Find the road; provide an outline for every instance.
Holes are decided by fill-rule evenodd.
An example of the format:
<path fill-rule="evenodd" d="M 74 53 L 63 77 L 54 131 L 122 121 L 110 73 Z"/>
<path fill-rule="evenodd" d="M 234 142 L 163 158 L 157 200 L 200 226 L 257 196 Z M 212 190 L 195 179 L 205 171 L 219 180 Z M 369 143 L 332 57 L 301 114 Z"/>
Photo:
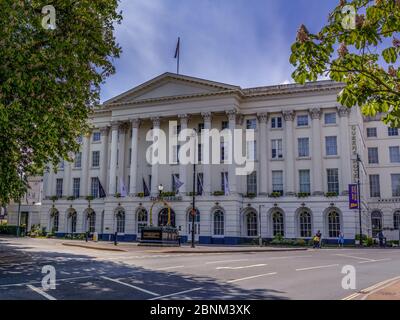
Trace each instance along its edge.
<path fill-rule="evenodd" d="M 163 299 L 191 300 L 204 299 L 228 300 L 237 299 L 342 299 L 360 290 L 380 282 L 400 275 L 400 249 L 327 249 L 292 252 L 225 253 L 219 254 L 178 254 L 154 253 L 154 249 L 133 252 L 112 252 L 62 246 L 60 242 L 49 240 L 30 239 L 0 238 L 0 300 L 15 299 L 51 300 L 80 299 L 156 300 Z M 43 290 L 41 283 L 43 276 L 41 272 L 44 265 L 52 265 L 56 271 L 56 289 Z M 356 270 L 356 290 L 346 290 L 342 288 L 342 280 L 345 275 L 341 273 L 343 266 L 352 265 Z"/>

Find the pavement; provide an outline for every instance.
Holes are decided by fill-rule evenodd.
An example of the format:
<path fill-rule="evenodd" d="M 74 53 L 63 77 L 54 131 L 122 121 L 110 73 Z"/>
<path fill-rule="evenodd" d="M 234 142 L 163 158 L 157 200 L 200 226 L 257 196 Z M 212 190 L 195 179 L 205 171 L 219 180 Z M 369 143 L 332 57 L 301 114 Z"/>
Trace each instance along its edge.
<path fill-rule="evenodd" d="M 235 246 L 230 252 L 184 252 L 172 253 L 153 248 L 124 245 L 118 245 L 126 251 L 95 250 L 88 248 L 64 246 L 65 241 L 50 239 L 10 238 L 0 238 L 0 300 L 69 300 L 73 299 L 86 300 L 101 300 L 105 299 L 126 300 L 271 300 L 359 300 L 398 299 L 400 288 L 400 249 L 311 249 L 304 251 L 237 252 Z M 45 274 L 43 268 L 51 266 L 56 272 L 56 287 L 48 290 L 41 285 Z M 355 288 L 345 288 L 341 285 L 350 265 L 355 271 Z"/>

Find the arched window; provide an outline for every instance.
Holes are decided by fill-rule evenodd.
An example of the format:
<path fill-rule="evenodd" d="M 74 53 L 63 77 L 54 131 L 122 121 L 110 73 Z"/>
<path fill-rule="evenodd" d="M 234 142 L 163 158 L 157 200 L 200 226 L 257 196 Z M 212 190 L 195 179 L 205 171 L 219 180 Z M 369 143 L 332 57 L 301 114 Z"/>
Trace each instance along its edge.
<path fill-rule="evenodd" d="M 224 213 L 220 210 L 216 210 L 214 213 L 213 217 L 214 227 L 214 235 L 224 235 Z"/>
<path fill-rule="evenodd" d="M 331 211 L 328 215 L 328 231 L 329 237 L 334 238 L 338 237 L 340 233 L 341 229 L 341 226 L 340 217 L 339 213 L 335 211 Z"/>
<path fill-rule="evenodd" d="M 312 228 L 311 213 L 307 211 L 301 211 L 299 215 L 299 223 L 300 237 L 305 237 L 305 238 L 313 236 L 312 235 Z"/>
<path fill-rule="evenodd" d="M 394 228 L 395 230 L 399 230 L 400 224 L 400 211 L 396 211 L 393 216 Z"/>
<path fill-rule="evenodd" d="M 148 220 L 147 210 L 143 208 L 137 212 L 137 226 L 138 234 L 141 235 L 142 229 L 147 226 Z"/>
<path fill-rule="evenodd" d="M 94 211 L 92 211 L 88 213 L 88 232 L 90 233 L 94 233 L 95 231 L 96 215 Z"/>
<path fill-rule="evenodd" d="M 159 226 L 167 226 L 168 224 L 168 208 L 163 208 L 159 213 L 159 214 L 158 220 Z M 175 213 L 171 208 L 170 210 L 170 222 L 171 226 L 175 227 Z"/>
<path fill-rule="evenodd" d="M 277 211 L 272 214 L 273 237 L 274 236 L 284 236 L 284 218 L 282 213 L 278 211 Z"/>
<path fill-rule="evenodd" d="M 77 215 L 75 211 L 72 213 L 71 214 L 70 220 L 71 228 L 71 233 L 76 233 L 77 223 Z"/>
<path fill-rule="evenodd" d="M 58 232 L 59 226 L 59 213 L 55 208 L 54 212 L 53 210 L 51 214 L 52 222 L 52 230 L 50 231 L 54 232 Z"/>
<path fill-rule="evenodd" d="M 248 212 L 246 216 L 247 234 L 247 236 L 252 237 L 254 237 L 258 235 L 258 231 L 257 214 L 254 212 Z"/>
<path fill-rule="evenodd" d="M 380 211 L 373 211 L 371 214 L 372 235 L 374 237 L 376 237 L 378 233 L 382 230 L 382 215 Z"/>
<path fill-rule="evenodd" d="M 116 232 L 119 233 L 125 233 L 125 212 L 123 209 L 119 209 L 116 214 Z"/>

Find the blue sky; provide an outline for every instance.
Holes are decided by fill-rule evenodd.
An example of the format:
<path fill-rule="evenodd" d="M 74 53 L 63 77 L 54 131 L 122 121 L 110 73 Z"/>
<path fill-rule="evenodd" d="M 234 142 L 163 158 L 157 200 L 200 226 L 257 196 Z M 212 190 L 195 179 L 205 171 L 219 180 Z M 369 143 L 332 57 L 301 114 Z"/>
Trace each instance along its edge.
<path fill-rule="evenodd" d="M 173 58 L 178 35 L 181 37 L 181 74 L 247 87 L 251 87 L 286 83 L 291 80 L 292 67 L 288 61 L 290 54 L 290 47 L 295 39 L 296 32 L 300 24 L 304 23 L 311 32 L 316 32 L 326 23 L 329 12 L 338 4 L 339 0 L 121 0 L 120 8 L 123 12 L 123 20 L 121 25 L 116 26 L 116 37 L 123 50 L 121 57 L 115 61 L 116 74 L 109 78 L 102 87 L 101 100 L 104 101 L 165 72 L 176 72 L 176 60 Z"/>

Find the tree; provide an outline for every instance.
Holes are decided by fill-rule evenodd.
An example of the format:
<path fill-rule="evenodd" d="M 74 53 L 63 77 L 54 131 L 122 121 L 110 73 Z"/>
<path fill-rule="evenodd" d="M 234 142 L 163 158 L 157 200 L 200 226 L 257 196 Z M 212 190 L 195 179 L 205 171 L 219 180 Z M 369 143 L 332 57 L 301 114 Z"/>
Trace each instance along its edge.
<path fill-rule="evenodd" d="M 99 104 L 100 85 L 107 77 L 115 72 L 112 61 L 119 56 L 121 50 L 114 37 L 114 23 L 120 23 L 122 16 L 117 12 L 118 0 L 1 0 L 0 5 L 0 187 L 0 203 L 8 203 L 11 198 L 19 199 L 26 190 L 26 177 L 30 175 L 42 174 L 48 162 L 56 166 L 60 159 L 71 160 L 71 154 L 79 150 L 78 137 L 89 130 L 88 117 Z"/>
<path fill-rule="evenodd" d="M 307 81 L 314 81 L 322 76 L 326 76 L 335 81 L 344 83 L 344 87 L 338 96 L 338 100 L 343 106 L 352 107 L 358 104 L 365 116 L 374 116 L 381 113 L 384 115 L 383 120 L 386 124 L 396 127 L 400 127 L 400 69 L 398 63 L 400 52 L 400 0 L 354 0 L 348 2 L 341 0 L 339 5 L 330 14 L 328 24 L 317 34 L 311 34 L 303 24 L 298 31 L 296 42 L 292 46 L 290 61 L 296 68 L 292 75 L 295 81 L 303 84 Z"/>

